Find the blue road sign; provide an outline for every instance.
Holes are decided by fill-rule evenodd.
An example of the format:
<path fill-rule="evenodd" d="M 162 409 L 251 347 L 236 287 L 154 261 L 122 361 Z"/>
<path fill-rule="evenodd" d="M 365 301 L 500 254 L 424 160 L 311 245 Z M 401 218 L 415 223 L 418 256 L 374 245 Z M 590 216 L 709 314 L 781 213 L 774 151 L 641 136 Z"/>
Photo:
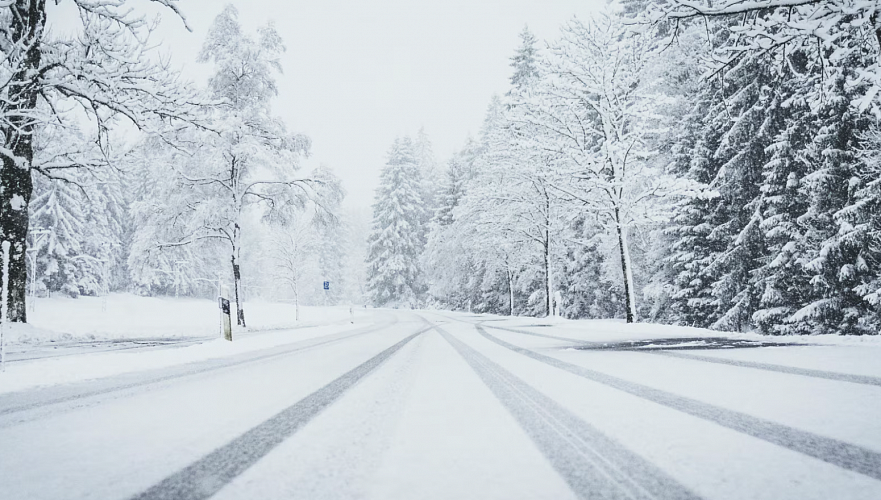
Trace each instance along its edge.
<path fill-rule="evenodd" d="M 324 281 L 323 284 L 323 289 L 325 290 L 329 290 L 330 286 L 330 282 L 328 281 Z"/>

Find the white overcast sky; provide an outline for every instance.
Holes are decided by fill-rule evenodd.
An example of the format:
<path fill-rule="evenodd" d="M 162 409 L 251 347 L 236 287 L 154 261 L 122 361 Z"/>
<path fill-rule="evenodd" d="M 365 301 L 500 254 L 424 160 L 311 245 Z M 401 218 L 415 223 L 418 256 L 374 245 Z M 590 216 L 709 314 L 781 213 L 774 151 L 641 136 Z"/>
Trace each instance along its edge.
<path fill-rule="evenodd" d="M 284 74 L 279 76 L 279 95 L 273 112 L 285 119 L 290 130 L 307 134 L 313 141 L 312 157 L 306 162 L 308 167 L 326 164 L 341 178 L 348 193 L 347 204 L 352 209 L 369 209 L 388 147 L 397 135 L 414 134 L 423 126 L 433 142 L 436 155 L 441 162 L 462 146 L 469 133 L 477 134 L 492 94 L 506 92 L 511 69 L 508 62 L 519 42 L 518 34 L 526 24 L 541 41 L 556 38 L 560 25 L 575 16 L 584 18 L 605 4 L 605 0 L 371 0 L 367 1 L 319 0 L 183 0 L 179 3 L 193 32 L 188 32 L 180 21 L 167 12 L 153 41 L 163 43 L 162 51 L 171 55 L 173 65 L 180 67 L 187 78 L 202 83 L 212 68 L 194 61 L 211 22 L 228 2 L 237 7 L 242 25 L 250 32 L 272 20 L 288 48 L 282 60 Z"/>

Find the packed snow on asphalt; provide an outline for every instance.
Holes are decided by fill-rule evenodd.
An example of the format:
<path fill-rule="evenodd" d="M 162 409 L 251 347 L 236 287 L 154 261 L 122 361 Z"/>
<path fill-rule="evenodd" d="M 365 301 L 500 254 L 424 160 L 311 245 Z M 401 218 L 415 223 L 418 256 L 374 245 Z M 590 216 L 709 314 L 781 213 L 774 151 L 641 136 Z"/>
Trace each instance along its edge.
<path fill-rule="evenodd" d="M 483 499 L 687 499 L 881 499 L 881 344 L 877 339 L 826 337 L 771 338 L 656 325 L 515 318 L 434 311 L 343 308 L 315 309 L 303 324 L 276 324 L 237 334 L 233 343 L 211 338 L 214 323 L 189 336 L 169 330 L 153 335 L 120 332 L 118 339 L 130 341 L 126 349 L 46 347 L 53 342 L 113 341 L 112 331 L 90 339 L 33 334 L 28 342 L 17 342 L 0 381 L 0 494 L 3 499 Z M 160 340 L 138 343 L 144 336 Z"/>

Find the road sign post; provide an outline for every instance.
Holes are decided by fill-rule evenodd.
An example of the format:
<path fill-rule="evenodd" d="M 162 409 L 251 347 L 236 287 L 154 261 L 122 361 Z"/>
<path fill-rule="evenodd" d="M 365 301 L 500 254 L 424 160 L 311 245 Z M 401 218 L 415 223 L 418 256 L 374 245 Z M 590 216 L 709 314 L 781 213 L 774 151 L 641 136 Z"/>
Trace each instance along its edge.
<path fill-rule="evenodd" d="M 223 338 L 228 341 L 232 341 L 231 315 L 230 304 L 229 300 L 219 296 L 219 305 L 221 313 L 221 322 Z"/>
<path fill-rule="evenodd" d="M 325 292 L 325 298 L 324 303 L 325 301 L 325 308 L 328 304 L 328 294 L 330 287 L 330 282 L 328 281 L 324 281 L 323 284 L 323 288 Z"/>

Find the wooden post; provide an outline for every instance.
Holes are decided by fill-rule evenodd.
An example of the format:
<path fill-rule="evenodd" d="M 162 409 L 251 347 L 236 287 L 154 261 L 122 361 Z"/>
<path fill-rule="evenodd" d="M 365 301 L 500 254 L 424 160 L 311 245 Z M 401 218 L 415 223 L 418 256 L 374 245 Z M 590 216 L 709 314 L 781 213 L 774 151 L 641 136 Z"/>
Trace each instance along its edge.
<path fill-rule="evenodd" d="M 223 338 L 228 341 L 233 341 L 232 335 L 230 301 L 222 297 L 219 297 L 219 304 L 221 312 L 221 322 Z"/>

